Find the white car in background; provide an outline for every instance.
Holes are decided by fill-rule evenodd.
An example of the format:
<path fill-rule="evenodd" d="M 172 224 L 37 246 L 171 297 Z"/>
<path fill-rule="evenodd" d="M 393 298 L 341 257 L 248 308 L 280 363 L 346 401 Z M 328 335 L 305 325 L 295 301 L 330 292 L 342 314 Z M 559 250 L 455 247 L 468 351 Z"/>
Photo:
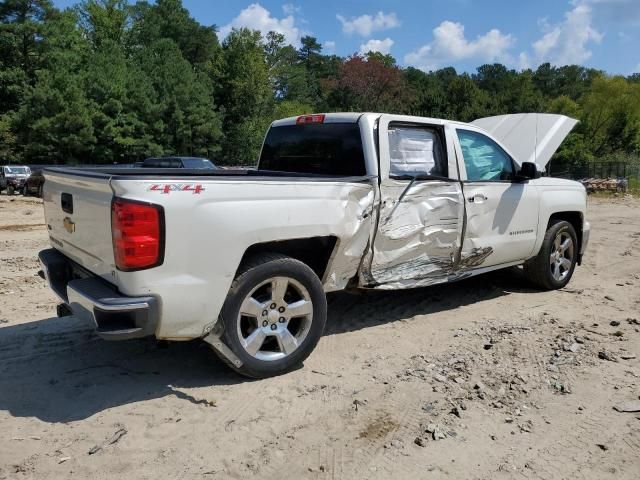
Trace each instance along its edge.
<path fill-rule="evenodd" d="M 15 192 L 22 192 L 24 186 L 27 179 L 31 174 L 31 169 L 27 166 L 17 166 L 7 165 L 0 167 L 0 192 L 6 190 L 8 195 L 11 195 Z"/>

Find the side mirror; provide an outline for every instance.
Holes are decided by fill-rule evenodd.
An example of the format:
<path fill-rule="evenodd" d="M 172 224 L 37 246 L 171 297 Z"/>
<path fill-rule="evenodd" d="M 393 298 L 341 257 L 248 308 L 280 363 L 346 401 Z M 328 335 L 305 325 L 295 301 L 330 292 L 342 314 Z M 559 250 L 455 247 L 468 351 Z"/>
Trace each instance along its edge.
<path fill-rule="evenodd" d="M 523 162 L 521 168 L 519 172 L 517 172 L 516 179 L 521 181 L 539 178 L 541 177 L 541 172 L 538 171 L 535 163 L 531 162 Z"/>

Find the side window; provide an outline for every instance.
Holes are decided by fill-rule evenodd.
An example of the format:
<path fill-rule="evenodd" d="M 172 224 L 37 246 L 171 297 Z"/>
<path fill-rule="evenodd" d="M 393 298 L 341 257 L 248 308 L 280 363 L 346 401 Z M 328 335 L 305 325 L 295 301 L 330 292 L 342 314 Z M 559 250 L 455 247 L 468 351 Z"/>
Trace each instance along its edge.
<path fill-rule="evenodd" d="M 388 130 L 390 157 L 390 176 L 411 175 L 431 175 L 444 177 L 448 176 L 447 162 L 441 142 L 440 137 L 436 131 L 430 128 L 415 126 L 395 125 L 391 124 Z"/>
<path fill-rule="evenodd" d="M 457 132 L 465 164 L 467 175 L 467 180 L 474 181 L 488 181 L 511 180 L 513 177 L 513 164 L 509 155 L 494 141 L 485 135 L 473 131 L 458 129 Z"/>

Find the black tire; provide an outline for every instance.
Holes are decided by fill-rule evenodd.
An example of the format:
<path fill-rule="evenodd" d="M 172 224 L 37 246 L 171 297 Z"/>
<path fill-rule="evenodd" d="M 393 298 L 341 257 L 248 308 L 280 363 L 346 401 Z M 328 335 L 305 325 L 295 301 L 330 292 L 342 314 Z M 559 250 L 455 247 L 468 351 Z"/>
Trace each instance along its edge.
<path fill-rule="evenodd" d="M 37 190 L 37 196 L 41 198 L 43 197 L 43 187 L 44 186 L 40 185 Z"/>
<path fill-rule="evenodd" d="M 565 287 L 571 279 L 574 272 L 577 261 L 579 247 L 575 230 L 571 223 L 563 220 L 552 220 L 548 227 L 541 247 L 537 256 L 524 263 L 524 273 L 528 280 L 538 287 L 544 290 L 550 290 L 559 289 Z M 554 271 L 551 262 L 551 256 L 555 249 L 554 243 L 558 237 L 562 238 L 567 236 L 571 238 L 572 244 L 571 252 L 564 257 L 571 262 L 570 268 L 566 269 L 562 271 L 562 278 L 555 278 Z"/>
<path fill-rule="evenodd" d="M 314 349 L 323 333 L 327 315 L 327 306 L 326 297 L 319 278 L 312 269 L 302 262 L 280 254 L 268 253 L 255 256 L 243 263 L 231 287 L 219 316 L 224 329 L 221 339 L 242 362 L 242 367 L 237 367 L 221 357 L 228 365 L 242 375 L 253 378 L 265 378 L 283 374 L 298 368 Z M 241 306 L 245 300 L 258 286 L 276 277 L 286 277 L 295 281 L 305 288 L 310 298 L 312 312 L 304 339 L 294 350 L 283 358 L 274 360 L 266 360 L 255 358 L 243 347 L 239 333 L 242 328 L 238 323 L 246 320 L 241 320 L 240 313 Z M 259 322 L 266 317 L 255 318 Z"/>
<path fill-rule="evenodd" d="M 8 186 L 7 189 L 7 194 L 8 196 L 12 196 L 14 192 L 14 187 L 12 186 Z"/>
<path fill-rule="evenodd" d="M 25 197 L 29 195 L 28 189 L 27 185 L 24 185 L 22 191 L 23 196 L 25 196 Z"/>

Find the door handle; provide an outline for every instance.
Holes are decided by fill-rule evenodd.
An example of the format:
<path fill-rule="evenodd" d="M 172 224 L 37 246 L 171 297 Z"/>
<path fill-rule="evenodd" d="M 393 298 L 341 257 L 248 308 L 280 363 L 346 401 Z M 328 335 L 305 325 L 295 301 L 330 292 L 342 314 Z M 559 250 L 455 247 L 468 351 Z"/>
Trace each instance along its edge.
<path fill-rule="evenodd" d="M 489 199 L 483 194 L 476 194 L 468 198 L 469 203 L 481 203 Z"/>

